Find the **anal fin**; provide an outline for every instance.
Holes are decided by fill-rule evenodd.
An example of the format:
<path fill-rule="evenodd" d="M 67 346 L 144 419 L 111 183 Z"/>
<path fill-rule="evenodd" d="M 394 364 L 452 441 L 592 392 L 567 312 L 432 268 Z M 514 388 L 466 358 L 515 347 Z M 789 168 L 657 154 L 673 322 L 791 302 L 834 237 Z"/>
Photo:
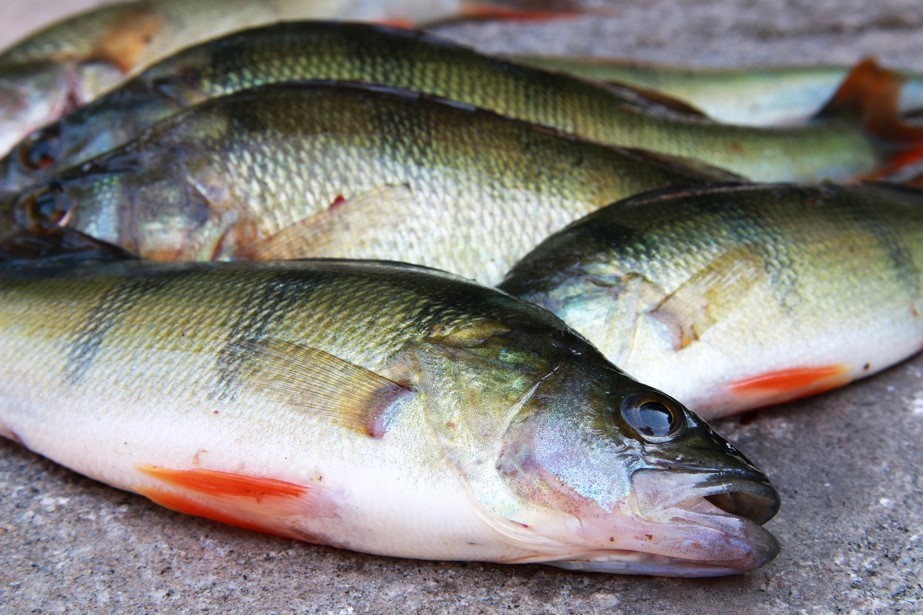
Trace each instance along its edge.
<path fill-rule="evenodd" d="M 181 470 L 149 465 L 140 465 L 136 467 L 142 474 L 157 480 L 157 486 L 139 485 L 133 489 L 156 503 L 172 510 L 263 533 L 312 542 L 321 542 L 314 537 L 298 528 L 299 522 L 305 518 L 328 517 L 337 513 L 328 493 L 316 487 L 309 487 L 273 478 L 258 477 L 204 469 Z"/>

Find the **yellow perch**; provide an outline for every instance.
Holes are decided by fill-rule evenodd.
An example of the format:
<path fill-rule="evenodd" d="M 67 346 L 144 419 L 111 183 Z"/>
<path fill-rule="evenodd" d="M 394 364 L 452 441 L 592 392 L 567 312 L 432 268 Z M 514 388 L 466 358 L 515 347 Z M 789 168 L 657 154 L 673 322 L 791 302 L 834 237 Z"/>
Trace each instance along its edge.
<path fill-rule="evenodd" d="M 399 264 L 341 261 L 284 263 L 184 264 L 81 260 L 75 257 L 4 264 L 0 274 L 0 433 L 83 474 L 177 510 L 289 538 L 379 554 L 414 558 L 548 563 L 568 568 L 623 573 L 706 576 L 746 572 L 767 563 L 779 550 L 775 540 L 762 526 L 778 509 L 778 495 L 763 475 L 706 424 L 674 400 L 626 376 L 550 313 L 504 294 L 435 271 Z"/>

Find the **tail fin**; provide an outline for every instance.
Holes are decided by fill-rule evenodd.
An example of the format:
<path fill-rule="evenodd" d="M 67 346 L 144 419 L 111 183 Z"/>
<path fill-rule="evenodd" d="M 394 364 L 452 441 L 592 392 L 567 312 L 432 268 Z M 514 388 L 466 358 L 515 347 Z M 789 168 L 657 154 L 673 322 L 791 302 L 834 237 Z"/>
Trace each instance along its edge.
<path fill-rule="evenodd" d="M 869 134 L 881 141 L 887 153 L 883 167 L 871 176 L 862 179 L 872 179 L 892 174 L 904 167 L 923 160 L 923 126 L 908 124 L 901 117 L 899 111 L 900 96 L 906 77 L 894 71 L 882 67 L 872 58 L 866 58 L 854 67 L 831 99 L 817 115 L 818 119 L 840 118 L 845 117 L 859 122 Z"/>

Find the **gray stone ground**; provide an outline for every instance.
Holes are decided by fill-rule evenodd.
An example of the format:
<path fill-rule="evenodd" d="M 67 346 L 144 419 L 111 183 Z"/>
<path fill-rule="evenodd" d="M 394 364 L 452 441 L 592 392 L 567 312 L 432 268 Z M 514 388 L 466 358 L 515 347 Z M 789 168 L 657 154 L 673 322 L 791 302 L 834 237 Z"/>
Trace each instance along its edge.
<path fill-rule="evenodd" d="M 746 576 L 713 580 L 642 578 L 573 573 L 546 567 L 410 561 L 369 556 L 271 538 L 168 512 L 140 498 L 83 478 L 3 440 L 0 447 L 0 612 L 310 612 L 333 613 L 391 612 L 662 613 L 915 613 L 923 609 L 923 478 L 923 357 L 917 357 L 880 375 L 824 396 L 717 424 L 719 428 L 768 473 L 783 495 L 782 513 L 768 525 L 784 544 L 782 554 L 766 568 Z M 566 52 L 705 64 L 851 62 L 871 53 L 895 65 L 923 72 L 923 11 L 916 0 L 758 2 L 645 0 L 594 4 L 608 14 L 551 24 L 516 25 L 482 24 L 443 28 L 451 36 L 493 51 Z M 61 0 L 6 1 L 0 8 L 0 41 L 21 33 L 20 24 L 50 19 L 67 8 Z"/>

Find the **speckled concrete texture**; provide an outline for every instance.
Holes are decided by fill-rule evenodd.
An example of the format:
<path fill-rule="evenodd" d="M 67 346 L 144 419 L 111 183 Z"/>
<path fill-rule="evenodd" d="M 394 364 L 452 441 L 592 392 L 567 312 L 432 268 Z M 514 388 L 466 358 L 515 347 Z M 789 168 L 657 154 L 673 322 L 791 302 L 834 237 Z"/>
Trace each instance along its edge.
<path fill-rule="evenodd" d="M 923 609 L 923 356 L 872 378 L 821 397 L 716 424 L 771 477 L 783 496 L 783 511 L 768 525 L 784 546 L 779 558 L 763 569 L 745 576 L 713 580 L 642 578 L 573 573 L 546 567 L 410 561 L 368 556 L 271 538 L 166 511 L 137 496 L 120 492 L 76 475 L 5 440 L 0 446 L 0 613 L 55 612 L 388 613 L 394 612 L 653 613 L 917 613 Z M 871 53 L 894 65 L 923 72 L 923 13 L 917 0 L 760 2 L 645 0 L 634 2 L 596 2 L 597 16 L 544 24 L 482 24 L 445 27 L 441 32 L 488 50 L 610 55 L 707 65 L 774 63 L 851 62 Z M 62 1 L 8 2 L 0 6 L 0 41 L 22 32 L 19 19 L 51 18 L 67 8 Z"/>

